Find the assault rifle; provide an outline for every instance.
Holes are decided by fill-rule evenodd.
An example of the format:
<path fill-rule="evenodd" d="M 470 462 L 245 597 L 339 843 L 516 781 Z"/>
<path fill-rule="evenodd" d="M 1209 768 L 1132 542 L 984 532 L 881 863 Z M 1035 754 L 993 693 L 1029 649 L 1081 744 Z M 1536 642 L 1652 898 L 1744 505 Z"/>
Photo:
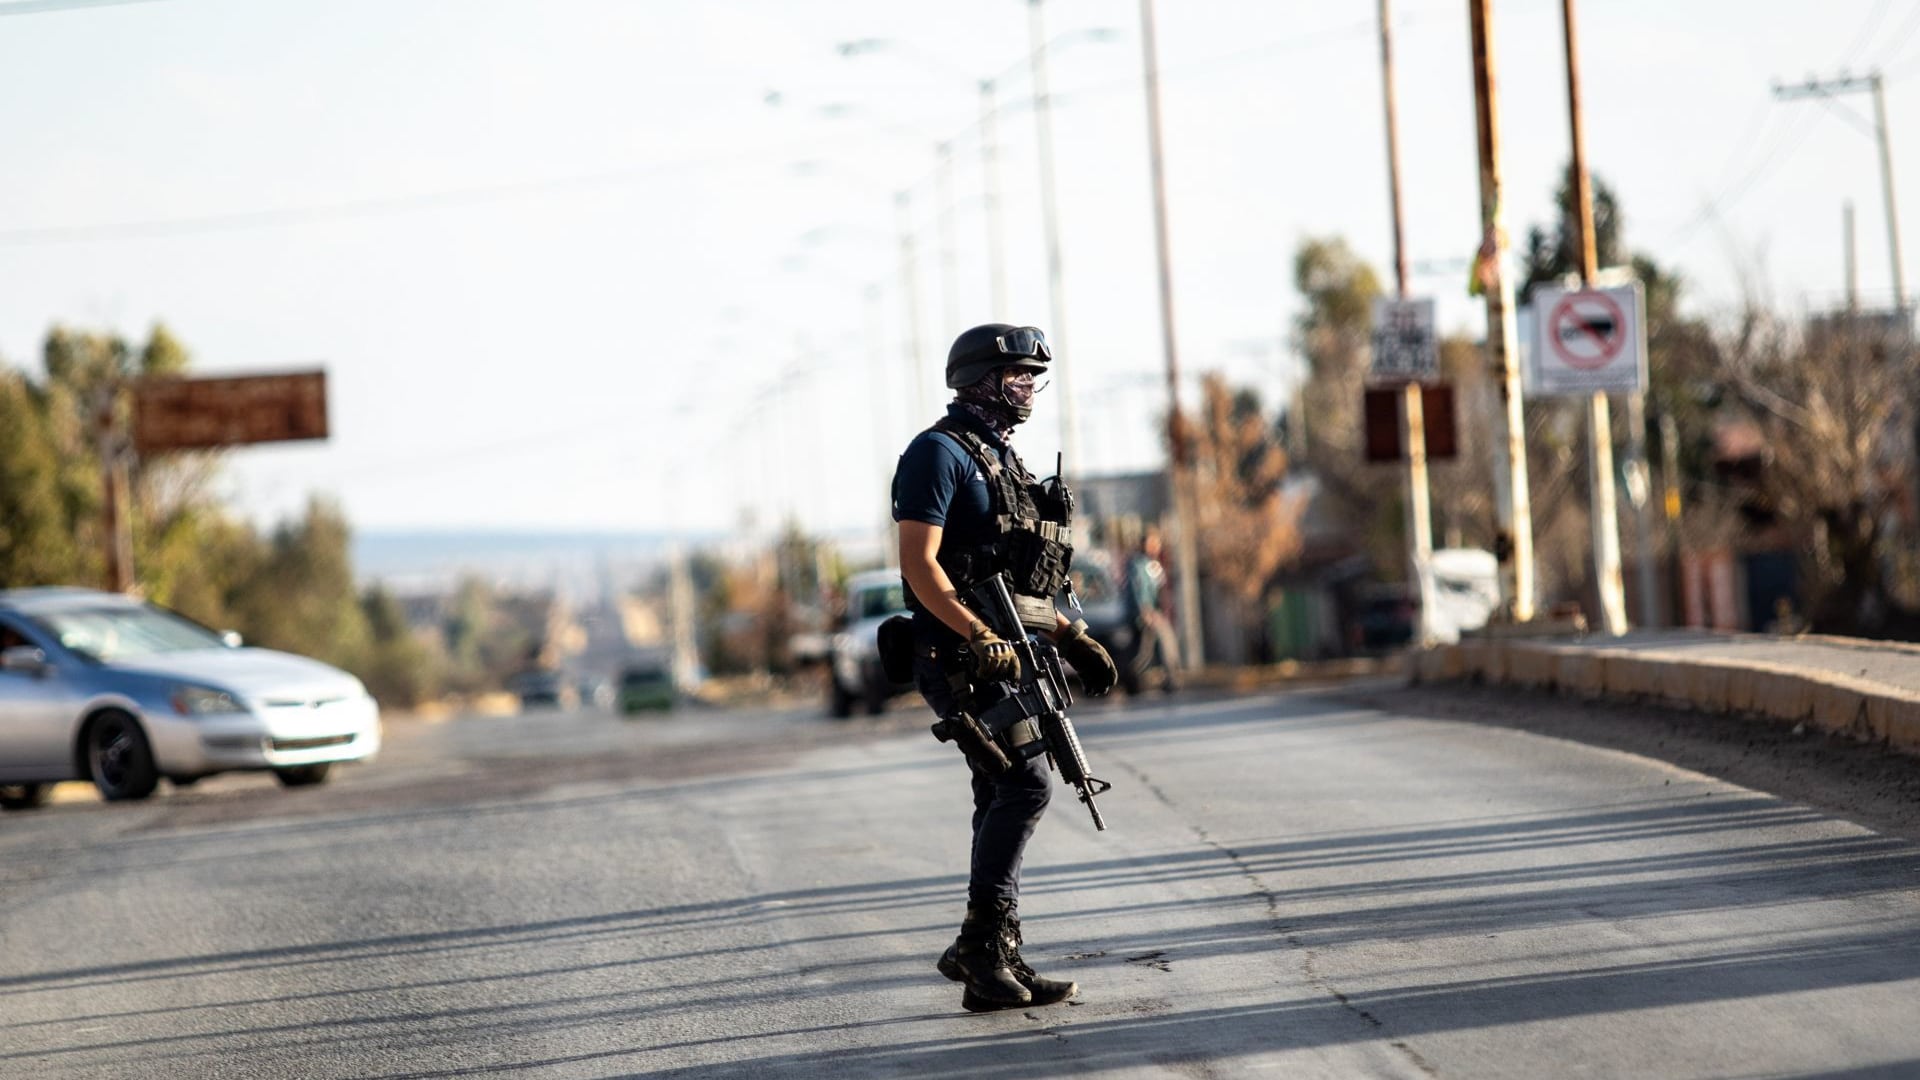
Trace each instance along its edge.
<path fill-rule="evenodd" d="M 1031 635 L 1021 621 L 1005 575 L 999 573 L 973 588 L 974 610 L 993 631 L 1014 646 L 1021 670 L 1016 680 L 975 687 L 980 725 L 1010 752 L 1026 758 L 1046 752 L 1064 780 L 1076 789 L 1080 801 L 1087 806 L 1097 830 L 1102 831 L 1107 827 L 1093 798 L 1111 789 L 1111 783 L 1091 776 L 1076 730 L 1065 711 L 1073 699 L 1057 649 L 1050 640 Z"/>

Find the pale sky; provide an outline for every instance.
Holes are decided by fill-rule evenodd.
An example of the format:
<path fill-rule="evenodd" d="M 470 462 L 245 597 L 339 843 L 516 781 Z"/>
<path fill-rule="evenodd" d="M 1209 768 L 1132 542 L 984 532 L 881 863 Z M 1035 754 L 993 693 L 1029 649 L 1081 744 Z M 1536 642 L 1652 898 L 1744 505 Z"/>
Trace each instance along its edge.
<path fill-rule="evenodd" d="M 332 440 L 234 452 L 224 480 L 239 510 L 267 522 L 326 492 L 364 529 L 489 527 L 610 531 L 728 527 L 748 505 L 825 529 L 878 523 L 897 449 L 934 415 L 945 347 L 959 328 L 994 319 L 1047 326 L 1071 375 L 1088 471 L 1151 467 L 1162 454 L 1151 417 L 1165 405 L 1146 168 L 1138 5 L 1124 0 L 1047 0 L 1048 34 L 1073 37 L 1052 56 L 1067 324 L 1049 326 L 1024 0 L 172 0 L 60 10 L 58 1 L 0 2 L 0 357 L 32 365 L 51 322 L 139 335 L 163 318 L 211 374 L 325 366 L 331 377 Z M 1842 287 L 1841 205 L 1857 205 L 1861 284 L 1871 300 L 1891 293 L 1870 98 L 1776 104 L 1770 82 L 1884 67 L 1911 282 L 1920 277 L 1920 0 L 1586 0 L 1580 28 L 1590 163 L 1621 195 L 1630 245 L 1682 270 L 1703 313 L 1724 313 L 1752 288 L 1790 311 L 1833 303 Z M 1290 380 L 1291 253 L 1305 235 L 1342 234 L 1383 270 L 1390 259 L 1375 8 L 1369 0 L 1160 0 L 1158 13 L 1179 351 L 1187 373 L 1219 369 L 1276 397 Z M 1477 184 L 1465 0 L 1395 0 L 1409 256 L 1446 265 L 1415 280 L 1450 328 L 1478 328 L 1461 261 L 1477 244 Z M 1494 0 L 1511 227 L 1544 220 L 1568 141 L 1556 0 Z M 1011 310 L 991 312 L 976 80 L 1007 73 L 996 122 Z M 892 193 L 912 191 L 925 393 L 916 405 Z M 1060 441 L 1058 380 L 1018 442 L 1031 462 L 1050 464 Z M 951 198 L 940 184 L 934 145 L 948 140 L 956 160 Z M 857 38 L 889 43 L 851 58 L 835 46 Z"/>

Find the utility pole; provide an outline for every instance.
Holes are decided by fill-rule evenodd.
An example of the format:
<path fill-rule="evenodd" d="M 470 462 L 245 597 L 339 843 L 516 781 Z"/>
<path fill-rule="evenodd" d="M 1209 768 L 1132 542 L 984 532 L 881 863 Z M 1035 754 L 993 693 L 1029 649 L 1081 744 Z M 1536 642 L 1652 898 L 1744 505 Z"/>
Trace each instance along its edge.
<path fill-rule="evenodd" d="M 1150 168 L 1156 241 L 1158 287 L 1169 404 L 1168 422 L 1170 446 L 1168 478 L 1170 499 L 1175 516 L 1180 627 L 1185 664 L 1196 669 L 1205 659 L 1197 556 L 1198 534 L 1197 515 L 1180 394 L 1158 88 L 1157 51 L 1151 0 L 1140 0 Z"/>
<path fill-rule="evenodd" d="M 1875 135 L 1878 146 L 1892 280 L 1896 310 L 1906 313 L 1907 299 L 1904 281 L 1890 142 L 1888 131 L 1882 74 L 1877 71 L 1863 77 L 1845 77 L 1829 80 L 1812 80 L 1792 86 L 1775 84 L 1772 91 L 1778 100 L 1793 100 L 1814 97 L 1828 98 L 1848 92 L 1870 91 L 1873 96 L 1875 119 Z"/>
<path fill-rule="evenodd" d="M 1653 546 L 1651 516 L 1651 488 L 1646 448 L 1645 391 L 1637 391 L 1627 396 L 1629 439 L 1627 474 L 1628 498 L 1634 510 L 1637 547 L 1637 589 L 1640 626 L 1649 627 L 1660 624 L 1658 604 L 1657 569 Z"/>
<path fill-rule="evenodd" d="M 669 598 L 671 613 L 673 647 L 671 665 L 676 684 L 683 688 L 695 685 L 700 665 L 695 622 L 696 618 L 693 589 L 686 551 L 681 543 L 676 541 L 669 552 Z"/>
<path fill-rule="evenodd" d="M 1886 114 L 1883 76 L 1877 72 L 1871 77 L 1874 100 L 1876 133 L 1879 151 L 1888 235 L 1888 242 L 1896 309 L 1905 314 L 1907 310 L 1907 299 L 1904 282 L 1891 153 Z"/>
<path fill-rule="evenodd" d="M 996 125 L 997 109 L 994 80 L 989 79 L 980 81 L 981 111 L 980 127 L 984 198 L 987 226 L 989 277 L 990 317 L 995 320 L 1005 319 L 1009 304 L 1006 280 L 1004 222 L 1002 216 Z"/>
<path fill-rule="evenodd" d="M 1683 625 L 1685 606 L 1683 595 L 1685 563 L 1681 525 L 1682 505 L 1682 479 L 1680 473 L 1678 424 L 1671 411 L 1663 411 L 1659 419 L 1662 448 L 1662 501 L 1669 547 L 1668 564 L 1671 576 L 1671 588 L 1667 591 L 1673 612 L 1672 625 Z"/>
<path fill-rule="evenodd" d="M 901 251 L 901 279 L 906 301 L 907 335 L 905 346 L 907 364 L 912 374 L 912 398 L 908 417 L 918 417 L 928 409 L 925 373 L 925 359 L 922 355 L 922 328 L 916 254 L 910 207 L 910 191 L 901 189 L 895 196 L 896 219 Z"/>
<path fill-rule="evenodd" d="M 1498 525 L 1495 546 L 1502 568 L 1502 601 L 1513 622 L 1528 622 L 1534 615 L 1534 565 L 1522 395 L 1518 371 L 1513 286 L 1505 267 L 1507 239 L 1499 154 L 1499 115 L 1495 91 L 1494 45 L 1488 0 L 1468 0 L 1474 71 L 1483 239 L 1477 272 L 1485 296 L 1489 371 L 1501 401 L 1493 438 L 1495 503 Z"/>
<path fill-rule="evenodd" d="M 1431 639 L 1431 615 L 1434 599 L 1428 586 L 1432 549 L 1430 494 L 1424 431 L 1422 383 L 1410 380 L 1402 390 L 1401 411 L 1407 466 L 1407 526 L 1411 579 L 1420 601 L 1416 639 L 1422 646 Z M 1404 222 L 1401 195 L 1396 99 L 1389 0 L 1379 0 L 1379 26 L 1395 278 L 1398 299 L 1408 300 L 1408 267 L 1404 242 Z"/>
<path fill-rule="evenodd" d="M 96 390 L 94 404 L 96 446 L 102 469 L 102 521 L 107 587 L 111 592 L 126 593 L 134 588 L 134 578 L 131 537 L 131 501 L 125 441 L 117 421 L 118 385 L 111 382 Z"/>
<path fill-rule="evenodd" d="M 1069 340 L 1063 279 L 1063 262 L 1056 185 L 1050 95 L 1047 72 L 1047 46 L 1041 0 L 1029 0 L 1030 69 L 1033 92 L 1048 280 L 1051 326 L 1046 329 L 1055 344 L 1056 359 L 1065 355 L 1056 347 L 1060 341 Z M 1061 413 L 1061 441 L 1069 475 L 1076 475 L 1083 467 L 1076 402 L 1072 389 L 1072 364 L 1063 361 L 1052 369 Z"/>
<path fill-rule="evenodd" d="M 1609 399 L 1604 392 L 1593 392 L 1588 399 L 1590 514 L 1595 575 L 1603 627 L 1608 634 L 1619 636 L 1628 630 L 1622 578 Z M 1576 223 L 1578 234 L 1580 279 L 1583 288 L 1593 288 L 1597 274 L 1597 256 L 1590 180 L 1585 160 L 1583 118 L 1580 98 L 1574 0 L 1562 0 Z"/>
<path fill-rule="evenodd" d="M 892 426 L 883 419 L 892 411 L 886 407 L 882 396 L 885 383 L 885 359 L 883 293 L 879 283 L 869 283 L 864 290 L 867 313 L 867 338 L 873 382 L 873 413 L 874 458 L 879 474 L 876 493 L 888 490 L 891 473 L 887 463 L 892 459 L 888 443 L 893 433 Z M 898 566 L 898 545 L 891 513 L 883 511 L 879 532 L 884 565 L 890 568 Z"/>
<path fill-rule="evenodd" d="M 1843 203 L 1843 248 L 1845 268 L 1845 300 L 1847 312 L 1851 315 L 1858 310 L 1858 277 L 1854 205 L 1850 199 Z"/>

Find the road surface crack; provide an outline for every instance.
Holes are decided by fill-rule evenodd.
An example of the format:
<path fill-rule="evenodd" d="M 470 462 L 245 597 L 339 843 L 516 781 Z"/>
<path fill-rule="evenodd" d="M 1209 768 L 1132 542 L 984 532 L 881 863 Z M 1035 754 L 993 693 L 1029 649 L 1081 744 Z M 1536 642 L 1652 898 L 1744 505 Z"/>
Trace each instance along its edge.
<path fill-rule="evenodd" d="M 1385 1033 L 1386 1025 L 1380 1018 L 1352 1001 L 1346 994 L 1335 987 L 1318 971 L 1314 951 L 1285 919 L 1277 896 L 1264 882 L 1248 860 L 1237 850 L 1215 839 L 1205 828 L 1188 819 L 1188 827 L 1200 842 L 1224 856 L 1250 884 L 1254 893 L 1264 901 L 1267 917 L 1277 935 L 1302 957 L 1302 970 L 1310 986 L 1329 996 L 1373 1030 Z M 1147 774 L 1118 758 L 1110 758 L 1167 807 L 1177 811 L 1181 809 Z M 1394 1039 L 1389 1044 L 1425 1075 L 1438 1077 L 1438 1070 L 1403 1040 Z M 1163 955 L 1157 952 L 1127 959 L 1131 962 Z"/>
<path fill-rule="evenodd" d="M 1163 972 L 1171 972 L 1170 962 L 1161 958 L 1165 956 L 1164 950 L 1155 950 L 1136 956 L 1130 956 L 1125 959 L 1129 963 L 1144 963 Z"/>
<path fill-rule="evenodd" d="M 1044 1026 L 1039 1029 L 1042 1034 L 1048 1035 L 1063 1044 L 1069 1041 L 1066 1036 L 1053 1026 Z M 1044 1024 L 1043 1018 L 1032 1011 L 1022 1013 L 1027 1019 Z"/>

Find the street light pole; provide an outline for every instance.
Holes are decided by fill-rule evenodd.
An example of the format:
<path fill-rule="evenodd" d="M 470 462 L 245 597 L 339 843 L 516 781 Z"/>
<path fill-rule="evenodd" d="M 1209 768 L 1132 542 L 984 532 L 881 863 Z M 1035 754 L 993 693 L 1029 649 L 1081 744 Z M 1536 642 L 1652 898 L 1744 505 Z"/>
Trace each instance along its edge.
<path fill-rule="evenodd" d="M 1046 329 L 1056 343 L 1069 340 L 1056 183 L 1050 95 L 1047 67 L 1047 46 L 1041 0 L 1029 0 L 1030 74 L 1032 84 L 1041 191 L 1041 207 L 1045 239 L 1051 325 Z M 1069 475 L 1076 475 L 1083 467 L 1077 409 L 1072 387 L 1072 366 L 1056 346 L 1056 355 L 1064 359 L 1053 371 L 1060 408 L 1062 445 Z"/>
<path fill-rule="evenodd" d="M 1157 277 L 1169 403 L 1168 428 L 1170 447 L 1168 481 L 1177 534 L 1175 539 L 1179 581 L 1178 596 L 1182 650 L 1187 668 L 1198 668 L 1205 658 L 1198 570 L 1198 524 L 1181 401 L 1175 327 L 1158 87 L 1157 48 L 1154 27 L 1152 0 L 1140 0 L 1150 170 L 1155 230 Z"/>
<path fill-rule="evenodd" d="M 941 142 L 937 148 L 939 165 L 936 215 L 939 235 L 944 327 L 940 338 L 948 338 L 959 333 L 963 316 L 960 311 L 957 246 L 955 234 L 956 212 L 954 189 L 954 162 L 951 142 Z"/>
<path fill-rule="evenodd" d="M 922 356 L 922 326 L 916 255 L 910 208 L 910 191 L 902 190 L 895 194 L 896 219 L 901 253 L 901 282 L 906 301 L 907 333 L 905 344 L 906 362 L 912 373 L 912 398 L 909 417 L 917 417 L 928 408 L 925 373 L 925 362 Z"/>
<path fill-rule="evenodd" d="M 989 273 L 990 318 L 995 320 L 1005 319 L 1009 306 L 1006 277 L 1005 256 L 1006 249 L 1001 201 L 996 124 L 997 109 L 995 81 L 986 78 L 980 82 L 981 111 L 980 130 L 984 201 L 986 215 Z"/>

